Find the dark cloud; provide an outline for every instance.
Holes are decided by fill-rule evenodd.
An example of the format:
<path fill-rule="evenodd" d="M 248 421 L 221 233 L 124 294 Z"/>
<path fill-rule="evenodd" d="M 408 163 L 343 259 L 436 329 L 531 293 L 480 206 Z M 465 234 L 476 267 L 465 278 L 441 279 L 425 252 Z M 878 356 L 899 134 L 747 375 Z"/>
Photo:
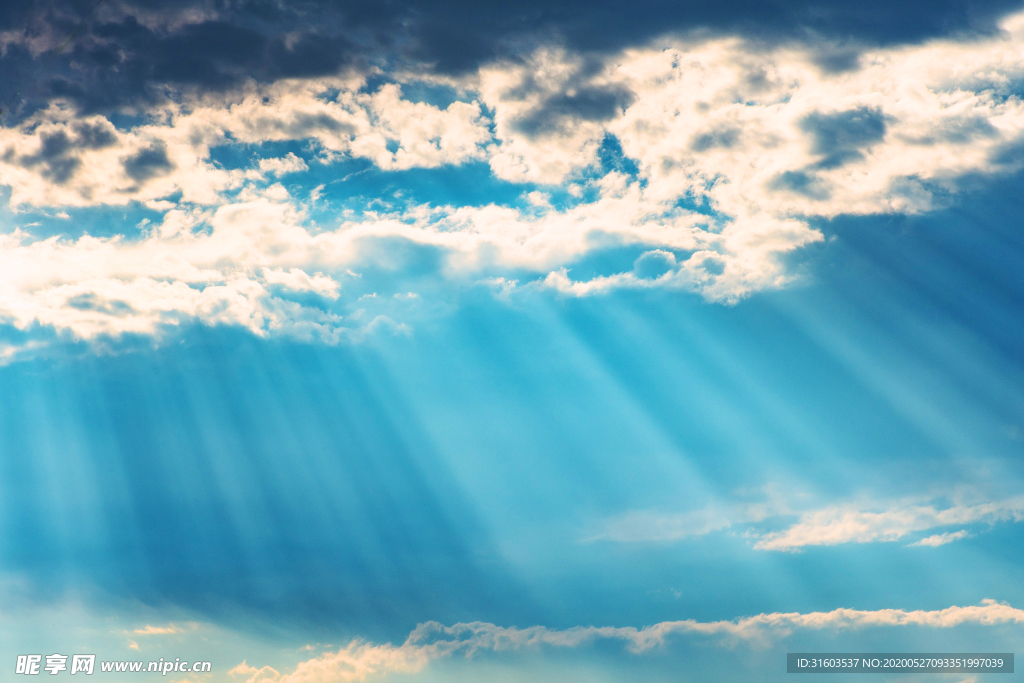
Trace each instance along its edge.
<path fill-rule="evenodd" d="M 635 95 L 628 89 L 620 85 L 596 86 L 586 85 L 574 86 L 570 85 L 561 92 L 554 93 L 544 98 L 540 105 L 516 121 L 513 125 L 518 131 L 531 137 L 564 132 L 567 126 L 576 121 L 607 121 L 617 116 L 634 101 Z"/>
<path fill-rule="evenodd" d="M 174 164 L 168 159 L 165 142 L 161 141 L 154 141 L 149 147 L 145 148 L 126 158 L 122 161 L 125 173 L 130 178 L 138 182 L 142 182 L 151 178 L 168 174 L 173 170 Z"/>
<path fill-rule="evenodd" d="M 698 152 L 702 152 L 714 148 L 730 148 L 738 141 L 740 134 L 739 129 L 732 127 L 720 128 L 696 135 L 691 139 L 690 146 L 691 150 Z"/>
<path fill-rule="evenodd" d="M 296 137 L 309 135 L 316 131 L 326 131 L 355 135 L 357 131 L 352 124 L 340 121 L 324 113 L 316 114 L 299 113 L 295 115 L 293 124 L 288 126 L 287 131 L 292 135 Z"/>
<path fill-rule="evenodd" d="M 25 168 L 33 168 L 41 167 L 41 175 L 54 183 L 63 184 L 70 180 L 82 164 L 77 152 L 84 149 L 100 149 L 112 146 L 117 143 L 114 127 L 104 119 L 97 121 L 76 121 L 69 128 L 75 134 L 70 136 L 67 129 L 49 130 L 39 133 L 40 145 L 38 151 L 33 154 L 17 156 L 13 149 L 8 149 L 3 156 L 3 160 L 9 163 L 16 163 Z"/>
<path fill-rule="evenodd" d="M 724 0 L 712 3 L 695 0 L 650 0 L 628 3 L 611 0 L 578 0 L 522 0 L 486 3 L 457 0 L 394 5 L 413 8 L 412 30 L 419 56 L 446 71 L 467 70 L 501 52 L 506 43 L 518 38 L 557 35 L 575 50 L 603 52 L 641 43 L 669 32 L 698 30 L 738 33 L 757 40 L 804 39 L 816 42 L 885 45 L 919 41 L 935 36 L 993 31 L 997 18 L 1022 4 L 1017 0 L 940 0 L 936 2 L 869 0 L 853 3 L 842 0 Z M 830 49 L 825 56 L 833 68 L 848 68 L 852 63 L 852 50 L 844 49 L 840 58 Z"/>
<path fill-rule="evenodd" d="M 0 96 L 40 100 L 57 94 L 71 99 L 84 111 L 103 111 L 129 103 L 159 99 L 163 83 L 205 90 L 230 88 L 248 79 L 261 80 L 332 73 L 347 67 L 405 59 L 427 63 L 442 73 L 466 72 L 495 57 L 511 56 L 540 42 L 558 42 L 577 52 L 602 53 L 641 43 L 670 32 L 737 33 L 759 41 L 801 40 L 819 49 L 821 66 L 833 70 L 855 68 L 860 47 L 916 42 L 930 37 L 992 32 L 1001 16 L 1022 5 L 1022 0 L 867 0 L 857 3 L 834 0 L 722 0 L 712 3 L 689 0 L 647 0 L 631 3 L 608 0 L 523 0 L 483 3 L 464 0 L 351 0 L 341 3 L 306 0 L 237 0 L 233 2 L 146 0 L 106 3 L 91 15 L 92 0 L 18 0 L 0 4 L 0 30 L 20 32 L 26 38 L 48 36 L 54 46 L 81 29 L 62 55 L 30 58 L 24 48 L 14 44 L 0 60 L 0 70 L 26 81 L 0 87 Z M 601 120 L 622 103 L 622 92 L 594 88 L 553 97 L 537 115 L 522 122 L 523 128 L 539 131 L 564 111 Z M 26 72 L 26 59 L 37 71 Z"/>
<path fill-rule="evenodd" d="M 136 312 L 134 308 L 126 302 L 118 300 L 107 300 L 91 292 L 87 292 L 74 296 L 66 300 L 65 305 L 78 310 L 89 311 L 94 311 L 118 317 L 123 317 Z"/>
<path fill-rule="evenodd" d="M 65 129 L 45 131 L 40 134 L 40 146 L 37 153 L 15 157 L 14 151 L 9 149 L 4 156 L 5 161 L 17 163 L 26 168 L 34 168 L 41 167 L 41 174 L 54 183 L 63 184 L 70 180 L 82 163 L 76 152 L 81 149 L 99 149 L 111 146 L 117 141 L 113 126 L 106 122 L 77 122 L 70 127 L 76 135 L 71 137 Z"/>
<path fill-rule="evenodd" d="M 768 184 L 768 190 L 783 190 L 802 195 L 815 200 L 827 200 L 830 195 L 827 185 L 817 176 L 800 171 L 786 171 L 775 176 Z"/>
<path fill-rule="evenodd" d="M 813 47 L 813 60 L 824 71 L 832 73 L 838 73 L 856 70 L 860 65 L 860 51 L 856 46 L 827 44 L 823 44 Z"/>
<path fill-rule="evenodd" d="M 999 132 L 986 117 L 974 116 L 961 116 L 946 120 L 927 135 L 919 137 L 902 137 L 907 143 L 923 145 L 932 145 L 942 142 L 951 142 L 957 144 L 963 144 L 978 138 L 990 138 L 998 136 Z"/>
<path fill-rule="evenodd" d="M 825 114 L 815 112 L 805 117 L 800 123 L 800 128 L 811 136 L 811 153 L 823 156 L 816 166 L 823 169 L 834 168 L 863 157 L 861 150 L 883 140 L 886 130 L 885 117 L 879 109 L 858 108 L 842 112 Z"/>
<path fill-rule="evenodd" d="M 77 122 L 73 124 L 73 130 L 77 133 L 79 146 L 90 149 L 100 149 L 112 146 L 117 142 L 115 131 L 113 126 L 107 120 L 101 120 L 96 122 Z"/>
<path fill-rule="evenodd" d="M 53 182 L 60 184 L 66 183 L 73 175 L 81 163 L 77 157 L 72 155 L 74 145 L 65 131 L 58 131 L 42 133 L 40 137 L 41 141 L 40 149 L 37 153 L 20 157 L 18 161 L 23 167 L 30 168 L 42 166 L 42 175 Z"/>

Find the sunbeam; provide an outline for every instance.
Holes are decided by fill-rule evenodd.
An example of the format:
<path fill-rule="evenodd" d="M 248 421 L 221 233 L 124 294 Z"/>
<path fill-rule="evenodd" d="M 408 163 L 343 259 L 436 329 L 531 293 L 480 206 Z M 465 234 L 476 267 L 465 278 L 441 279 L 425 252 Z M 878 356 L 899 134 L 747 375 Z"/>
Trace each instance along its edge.
<path fill-rule="evenodd" d="M 830 653 L 1007 662 L 1024 632 L 1024 327 L 1024 100 L 1024 11 L 1019 0 L 956 3 L 721 0 L 717 5 L 518 2 L 515 6 L 435 2 L 93 2 L 17 0 L 0 8 L 0 460 L 0 669 L 16 675 L 86 675 L 105 680 L 206 683 L 782 681 L 793 656 L 834 663 Z M 978 681 L 996 665 L 931 665 L 876 673 L 876 679 Z"/>

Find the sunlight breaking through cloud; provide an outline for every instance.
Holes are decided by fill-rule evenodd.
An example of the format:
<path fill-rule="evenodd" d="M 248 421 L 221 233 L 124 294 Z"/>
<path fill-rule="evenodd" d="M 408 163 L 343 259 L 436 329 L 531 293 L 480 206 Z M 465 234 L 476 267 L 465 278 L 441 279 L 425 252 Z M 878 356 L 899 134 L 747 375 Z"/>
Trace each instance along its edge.
<path fill-rule="evenodd" d="M 283 80 L 245 87 L 226 99 L 156 104 L 143 124 L 120 129 L 101 115 L 82 116 L 60 101 L 0 133 L 0 167 L 13 207 L 23 210 L 141 203 L 164 216 L 137 238 L 97 236 L 35 238 L 29 226 L 3 236 L 0 318 L 22 330 L 38 324 L 83 339 L 128 333 L 155 334 L 160 327 L 194 320 L 335 343 L 351 334 L 344 319 L 344 275 L 368 266 L 356 241 L 398 240 L 439 250 L 438 282 L 468 283 L 501 277 L 575 296 L 590 296 L 624 288 L 679 288 L 725 303 L 793 281 L 784 256 L 823 239 L 812 219 L 843 214 L 916 213 L 941 207 L 963 176 L 1013 171 L 1020 163 L 1013 151 L 1024 133 L 1024 111 L 1016 85 L 1024 78 L 1024 14 L 1007 18 L 999 35 L 866 52 L 857 69 L 825 74 L 805 50 L 756 47 L 735 38 L 630 48 L 596 65 L 564 50 L 538 49 L 524 64 L 496 61 L 454 82 L 465 97 L 444 107 L 403 99 L 403 83 L 388 83 L 368 93 L 362 75 Z M 496 180 L 561 188 L 570 200 L 556 207 L 529 189 L 529 206 L 403 204 L 384 211 L 370 207 L 325 226 L 311 223 L 306 205 L 275 179 L 326 171 L 341 159 L 366 159 L 383 171 L 488 162 Z M 628 246 L 663 255 L 660 264 L 575 281 L 572 264 L 602 249 Z M 212 160 L 214 148 L 304 141 L 315 154 L 268 156 L 234 168 Z M 270 286 L 324 296 L 317 306 L 271 292 Z"/>

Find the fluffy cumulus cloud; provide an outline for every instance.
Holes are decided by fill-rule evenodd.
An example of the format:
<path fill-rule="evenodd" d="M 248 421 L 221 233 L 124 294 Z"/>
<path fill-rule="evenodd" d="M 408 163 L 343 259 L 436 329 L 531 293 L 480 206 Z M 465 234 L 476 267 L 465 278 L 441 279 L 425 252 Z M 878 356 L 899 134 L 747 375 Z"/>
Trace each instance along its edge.
<path fill-rule="evenodd" d="M 640 654 L 663 646 L 672 637 L 712 637 L 727 645 L 743 642 L 765 644 L 788 636 L 798 630 L 843 630 L 867 628 L 915 626 L 929 628 L 950 628 L 965 624 L 988 626 L 1003 624 L 1024 624 L 1024 611 L 986 598 L 980 605 L 951 607 L 934 611 L 892 609 L 870 610 L 837 609 L 829 612 L 797 613 L 766 613 L 730 621 L 702 622 L 691 620 L 663 622 L 639 629 L 632 627 L 576 627 L 564 630 L 555 630 L 540 626 L 526 628 L 504 627 L 482 622 L 464 623 L 446 626 L 434 621 L 419 625 L 401 645 L 368 643 L 356 640 L 335 652 L 328 652 L 299 664 L 292 673 L 283 674 L 269 667 L 258 668 L 243 662 L 230 671 L 231 675 L 245 678 L 246 683 L 347 683 L 394 673 L 414 673 L 422 670 L 433 660 L 458 654 L 468 657 L 479 651 L 511 651 L 539 647 L 572 648 L 586 646 L 599 641 L 620 641 L 631 653 Z"/>
<path fill-rule="evenodd" d="M 495 111 L 495 130 L 502 143 L 490 158 L 490 164 L 497 177 L 517 182 L 530 180 L 545 183 L 559 183 L 569 174 L 594 162 L 601 142 L 606 132 L 605 124 L 619 117 L 635 98 L 626 79 L 605 65 L 586 61 L 580 57 L 557 50 L 541 49 L 522 63 L 503 62 L 481 69 L 478 88 L 484 101 Z"/>
<path fill-rule="evenodd" d="M 159 326 L 194 318 L 243 326 L 259 334 L 282 326 L 300 334 L 332 334 L 332 315 L 270 294 L 273 287 L 336 296 L 336 284 L 326 276 L 287 269 L 297 251 L 307 250 L 316 240 L 296 224 L 289 206 L 260 200 L 223 207 L 210 214 L 173 211 L 141 241 L 85 236 L 71 243 L 57 238 L 33 241 L 18 232 L 5 236 L 0 256 L 3 260 L 5 313 L 11 323 L 21 328 L 37 323 L 71 331 L 80 337 L 156 332 Z M 192 227 L 207 218 L 213 230 L 195 233 Z"/>
<path fill-rule="evenodd" d="M 314 142 L 324 153 L 364 158 L 387 170 L 455 164 L 480 157 L 490 134 L 481 119 L 479 104 L 456 101 L 444 109 L 403 99 L 399 85 L 385 85 L 372 94 L 358 93 L 362 80 L 329 79 L 278 83 L 244 90 L 230 97 L 168 105 L 150 110 L 147 123 L 119 131 L 104 116 L 79 117 L 68 103 L 57 103 L 23 120 L 17 126 L 0 129 L 0 173 L 12 191 L 10 202 L 16 206 L 83 206 L 155 201 L 172 197 L 178 202 L 205 205 L 227 202 L 225 193 L 268 175 L 280 175 L 309 169 L 305 161 L 294 155 L 259 160 L 254 168 L 225 170 L 210 161 L 211 148 L 228 144 L 241 145 L 288 141 Z"/>
<path fill-rule="evenodd" d="M 393 240 L 437 250 L 440 282 L 504 281 L 503 292 L 529 286 L 582 297 L 620 288 L 668 287 L 697 292 L 712 301 L 729 302 L 793 280 L 783 256 L 824 239 L 814 220 L 844 214 L 913 213 L 941 206 L 966 177 L 1016 170 L 1024 137 L 1024 14 L 1004 18 L 1000 32 L 857 51 L 842 69 L 823 67 L 822 45 L 749 43 L 743 38 L 663 39 L 645 46 L 585 53 L 563 47 L 539 47 L 520 57 L 489 59 L 451 76 L 332 63 L 316 73 L 282 71 L 226 80 L 215 90 L 187 86 L 168 73 L 148 76 L 167 96 L 134 103 L 128 118 L 100 112 L 67 93 L 0 129 L 0 182 L 9 187 L 12 216 L 31 211 L 73 211 L 96 206 L 145 206 L 164 215 L 137 236 L 39 237 L 28 225 L 6 229 L 0 248 L 0 321 L 22 330 L 43 326 L 77 338 L 156 332 L 187 320 L 242 325 L 259 334 L 284 333 L 336 343 L 353 329 L 345 279 L 359 276 L 374 240 Z M 369 201 L 358 211 L 315 224 L 296 191 L 316 172 L 329 175 L 336 164 L 353 158 L 388 172 L 477 163 L 497 182 L 521 191 L 518 201 L 481 205 L 411 203 L 382 209 Z M 595 251 L 625 247 L 636 250 L 633 267 L 581 281 L 573 277 L 573 265 Z M 456 93 L 445 102 L 411 95 L 427 85 Z M 250 160 L 230 165 L 217 160 L 217 149 L 236 149 Z M 262 154 L 262 147 L 291 143 L 293 151 Z M 206 25 L 198 14 L 180 25 Z M 7 46 L 23 45 L 10 33 Z"/>

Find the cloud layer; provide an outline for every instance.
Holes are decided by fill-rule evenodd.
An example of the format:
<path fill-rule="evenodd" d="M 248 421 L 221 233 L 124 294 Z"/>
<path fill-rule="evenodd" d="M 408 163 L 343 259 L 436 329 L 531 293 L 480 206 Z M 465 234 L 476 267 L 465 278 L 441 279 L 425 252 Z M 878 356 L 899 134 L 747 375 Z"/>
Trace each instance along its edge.
<path fill-rule="evenodd" d="M 228 672 L 236 676 L 246 676 L 246 683 L 346 683 L 393 673 L 414 673 L 422 670 L 432 660 L 459 654 L 469 657 L 482 650 L 499 652 L 541 647 L 576 648 L 602 640 L 620 641 L 631 652 L 639 654 L 664 646 L 671 637 L 715 637 L 730 645 L 740 641 L 762 644 L 786 637 L 796 630 L 844 630 L 874 627 L 898 627 L 951 628 L 964 624 L 991 626 L 1001 624 L 1024 624 L 1024 611 L 989 599 L 976 606 L 956 606 L 934 611 L 893 609 L 871 610 L 837 609 L 829 612 L 760 614 L 731 621 L 701 622 L 690 620 L 663 622 L 639 629 L 632 627 L 576 627 L 564 630 L 554 630 L 539 626 L 521 629 L 502 627 L 483 622 L 463 623 L 447 626 L 434 622 L 419 625 L 400 646 L 368 643 L 357 640 L 335 652 L 329 652 L 299 664 L 292 673 L 283 674 L 269 667 L 257 668 L 244 662 Z"/>
<path fill-rule="evenodd" d="M 248 81 L 270 82 L 284 78 L 310 78 L 391 62 L 441 74 L 467 74 L 499 57 L 517 55 L 542 41 L 560 43 L 572 51 L 601 56 L 669 34 L 743 35 L 764 42 L 816 45 L 819 62 L 833 69 L 849 68 L 861 49 L 909 43 L 950 35 L 992 34 L 1001 15 L 1021 5 L 1017 0 L 962 1 L 954 3 L 867 0 L 854 11 L 847 4 L 826 0 L 726 0 L 716 4 L 641 2 L 626 8 L 615 2 L 564 2 L 554 6 L 541 0 L 525 0 L 512 6 L 470 3 L 459 0 L 436 2 L 408 0 L 383 4 L 363 0 L 328 6 L 303 0 L 284 0 L 271 4 L 247 0 L 227 4 L 198 0 L 171 3 L 160 0 L 108 2 L 95 6 L 68 1 L 15 0 L 0 9 L 0 58 L 4 73 L 16 76 L 0 92 L 9 106 L 14 99 L 36 102 L 58 95 L 71 99 L 81 109 L 97 112 L 164 101 L 169 87 L 221 93 Z M 50 72 L 40 78 L 38 55 L 45 54 Z"/>
<path fill-rule="evenodd" d="M 150 105 L 129 125 L 115 125 L 116 117 L 87 113 L 68 96 L 0 131 L 0 172 L 17 212 L 142 205 L 165 215 L 133 237 L 36 238 L 29 224 L 3 236 L 0 320 L 23 331 L 39 325 L 81 340 L 129 332 L 149 334 L 184 321 L 241 325 L 259 334 L 280 332 L 334 343 L 355 328 L 342 321 L 355 306 L 342 281 L 363 271 L 382 250 L 367 245 L 399 242 L 437 250 L 437 279 L 461 284 L 496 281 L 585 297 L 618 288 L 668 287 L 698 292 L 711 301 L 729 302 L 793 280 L 785 256 L 824 238 L 814 222 L 843 214 L 915 213 L 943 206 L 965 178 L 1018 169 L 1024 125 L 1020 88 L 1024 74 L 1024 14 L 1005 18 L 999 34 L 864 51 L 854 68 L 830 72 L 807 46 L 753 44 L 735 36 L 634 47 L 600 57 L 548 45 L 517 59 L 493 60 L 458 78 L 339 70 L 248 82 L 219 97 L 180 89 L 174 97 Z M 309 217 L 335 164 L 360 159 L 387 173 L 486 162 L 495 183 L 522 190 L 515 202 L 460 206 L 369 198 L 323 225 Z M 574 264 L 604 249 L 634 249 L 634 267 L 581 280 L 573 278 Z M 425 87 L 449 92 L 448 102 L 406 96 Z M 231 164 L 216 160 L 223 148 L 245 152 L 250 161 Z M 283 155 L 260 150 L 284 143 L 305 145 Z"/>

